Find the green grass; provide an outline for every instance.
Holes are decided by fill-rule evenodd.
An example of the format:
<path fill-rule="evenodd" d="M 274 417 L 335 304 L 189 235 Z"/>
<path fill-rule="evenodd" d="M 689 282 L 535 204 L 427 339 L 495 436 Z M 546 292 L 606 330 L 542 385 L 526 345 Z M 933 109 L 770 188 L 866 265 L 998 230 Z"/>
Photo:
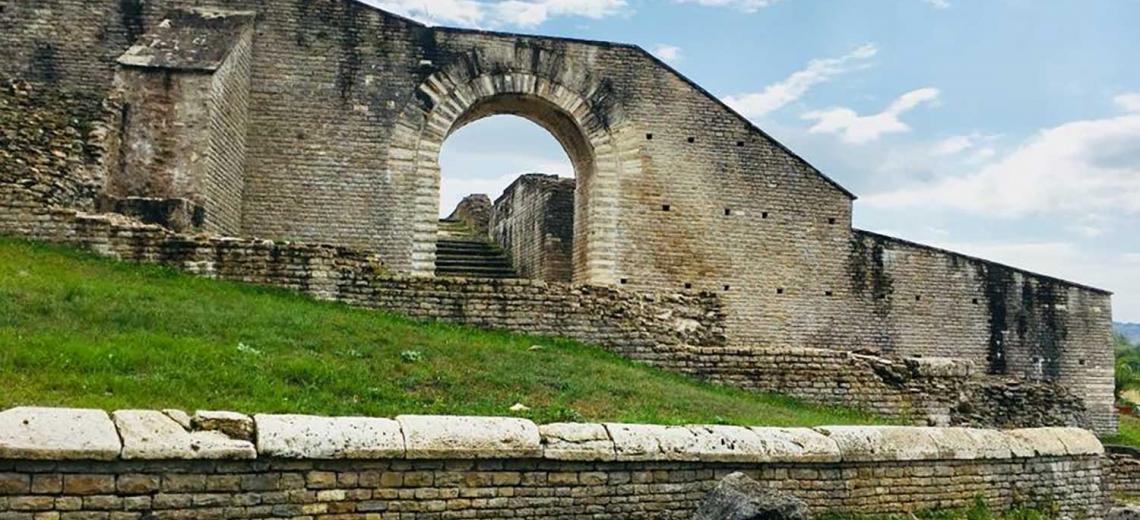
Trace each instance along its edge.
<path fill-rule="evenodd" d="M 68 249 L 0 238 L 0 408 L 21 405 L 71 406 L 110 409 L 137 408 L 226 409 L 239 411 L 385 416 L 428 413 L 525 416 L 540 422 L 571 420 L 768 425 L 864 424 L 884 421 L 855 411 L 806 405 L 793 399 L 718 387 L 629 362 L 603 350 L 569 341 L 538 338 L 442 324 L 426 324 L 383 313 L 312 300 L 286 291 L 191 277 L 163 268 L 120 263 Z M 509 408 L 519 402 L 532 410 L 513 414 Z"/>
<path fill-rule="evenodd" d="M 1116 435 L 1106 437 L 1102 439 L 1104 443 L 1140 447 L 1140 419 L 1126 415 L 1118 415 L 1119 425 L 1118 431 Z"/>

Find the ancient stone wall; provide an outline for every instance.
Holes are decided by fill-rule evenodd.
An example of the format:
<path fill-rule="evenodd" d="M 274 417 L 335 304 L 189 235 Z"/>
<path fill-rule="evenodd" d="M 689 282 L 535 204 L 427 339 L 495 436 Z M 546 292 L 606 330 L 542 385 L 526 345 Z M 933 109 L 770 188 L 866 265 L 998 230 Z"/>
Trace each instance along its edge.
<path fill-rule="evenodd" d="M 1113 430 L 1110 307 L 1107 293 L 851 229 L 852 195 L 702 89 L 638 47 L 610 43 L 429 27 L 347 0 L 311 0 L 265 10 L 260 0 L 58 0 L 46 3 L 0 0 L 0 40 L 7 52 L 0 74 L 27 78 L 57 89 L 72 89 L 98 101 L 110 88 L 117 58 L 135 39 L 159 26 L 172 9 L 193 6 L 257 11 L 250 69 L 249 118 L 243 188 L 242 235 L 327 243 L 373 251 L 393 275 L 433 274 L 438 221 L 439 151 L 449 133 L 479 118 L 507 112 L 527 117 L 551 131 L 570 155 L 578 184 L 575 202 L 573 280 L 655 293 L 682 291 L 716 293 L 723 308 L 725 337 L 734 346 L 875 350 L 888 355 L 966 358 L 998 375 L 1024 376 L 1058 382 L 1086 399 L 1098 430 Z"/>
<path fill-rule="evenodd" d="M 507 251 L 517 272 L 521 277 L 556 282 L 571 282 L 573 275 L 574 205 L 575 181 L 571 179 L 561 179 L 555 175 L 527 174 L 514 181 L 495 202 L 491 226 L 492 238 Z"/>
<path fill-rule="evenodd" d="M 394 419 L 330 418 L 201 412 L 192 417 L 180 412 L 118 411 L 111 418 L 103 411 L 19 408 L 0 413 L 0 515 L 20 519 L 51 511 L 65 516 L 277 518 L 330 515 L 366 515 L 412 517 L 447 515 L 484 518 L 689 518 L 705 493 L 727 474 L 739 470 L 767 485 L 803 498 L 813 513 L 894 513 L 968 506 L 980 497 L 997 509 L 1034 504 L 1067 517 L 1103 519 L 1106 502 L 1100 443 L 1088 431 L 1061 429 L 998 431 L 992 430 L 846 427 L 788 428 L 606 424 L 553 424 L 540 427 L 523 419 L 405 416 Z"/>
<path fill-rule="evenodd" d="M 1105 469 L 1108 491 L 1119 497 L 1126 497 L 1133 499 L 1140 497 L 1140 450 L 1134 447 L 1109 445 L 1105 447 L 1107 452 Z"/>
<path fill-rule="evenodd" d="M 1104 346 L 1111 343 L 1111 305 L 1109 293 L 1008 267 L 1003 265 L 863 231 L 854 232 L 849 268 L 851 276 L 845 294 L 850 300 L 850 316 L 836 334 L 847 335 L 849 344 L 863 346 L 883 353 L 907 356 L 957 357 L 973 361 L 988 373 L 1055 382 L 1084 397 L 1098 429 L 1115 430 L 1115 413 L 1113 395 L 1113 352 Z"/>
<path fill-rule="evenodd" d="M 204 276 L 276 286 L 363 307 L 386 309 L 420 319 L 439 320 L 535 334 L 566 337 L 600 345 L 631 359 L 725 385 L 790 395 L 816 403 L 846 405 L 916 424 L 1018 427 L 1037 426 L 1097 426 L 1082 397 L 1048 381 L 1026 381 L 981 373 L 969 360 L 934 358 L 887 358 L 828 349 L 735 347 L 726 344 L 723 309 L 716 294 L 644 294 L 597 286 L 575 286 L 527 280 L 481 280 L 399 277 L 388 274 L 379 257 L 347 248 L 178 234 L 116 215 L 87 215 L 64 209 L 45 209 L 31 196 L 0 190 L 0 204 L 14 211 L 0 212 L 0 234 L 79 245 L 106 256 L 132 261 L 164 264 Z"/>

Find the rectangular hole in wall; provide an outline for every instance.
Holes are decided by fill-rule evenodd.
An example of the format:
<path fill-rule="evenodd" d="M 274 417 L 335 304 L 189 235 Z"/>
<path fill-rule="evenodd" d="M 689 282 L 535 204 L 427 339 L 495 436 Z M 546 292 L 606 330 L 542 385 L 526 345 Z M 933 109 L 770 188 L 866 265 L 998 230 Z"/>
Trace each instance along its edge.
<path fill-rule="evenodd" d="M 690 137 L 687 139 L 688 143 L 695 143 L 695 139 L 694 137 Z"/>
<path fill-rule="evenodd" d="M 1086 360 L 1082 359 L 1078 362 L 1080 366 L 1085 366 L 1086 364 Z"/>
<path fill-rule="evenodd" d="M 825 291 L 825 296 L 830 297 L 834 295 L 833 291 L 828 290 L 830 291 Z"/>
<path fill-rule="evenodd" d="M 781 295 L 784 294 L 785 290 L 784 288 L 777 288 L 776 293 Z"/>
<path fill-rule="evenodd" d="M 686 290 L 692 289 L 693 286 L 692 283 L 686 283 L 685 282 L 684 287 Z"/>
<path fill-rule="evenodd" d="M 837 221 L 836 218 L 829 218 L 828 221 L 828 223 L 832 225 L 836 224 Z"/>
<path fill-rule="evenodd" d="M 727 292 L 731 290 L 731 286 L 729 285 L 724 285 L 723 287 L 725 292 Z"/>
<path fill-rule="evenodd" d="M 667 212 L 671 211 L 671 206 L 668 204 L 663 204 L 662 207 L 662 211 Z"/>
<path fill-rule="evenodd" d="M 733 211 L 729 208 L 725 208 L 724 211 L 724 215 L 727 216 L 731 216 L 732 212 Z"/>
<path fill-rule="evenodd" d="M 761 217 L 763 218 L 761 219 L 766 219 L 769 217 L 769 213 L 767 212 L 762 212 Z"/>
<path fill-rule="evenodd" d="M 881 293 L 876 296 L 876 299 L 881 300 L 887 299 L 886 298 L 886 294 L 882 293 Z"/>
<path fill-rule="evenodd" d="M 977 298 L 973 298 L 972 301 L 973 304 L 975 305 L 979 304 L 979 299 Z"/>
<path fill-rule="evenodd" d="M 648 140 L 652 140 L 653 138 L 653 134 L 651 133 L 647 133 L 646 135 L 646 139 Z"/>
<path fill-rule="evenodd" d="M 743 147 L 745 146 L 745 142 L 743 141 L 738 141 L 737 143 L 737 147 Z"/>
<path fill-rule="evenodd" d="M 624 285 L 628 284 L 628 279 L 624 278 L 620 279 L 620 285 Z"/>
<path fill-rule="evenodd" d="M 915 301 L 921 301 L 922 296 L 920 295 L 916 295 L 915 297 Z"/>

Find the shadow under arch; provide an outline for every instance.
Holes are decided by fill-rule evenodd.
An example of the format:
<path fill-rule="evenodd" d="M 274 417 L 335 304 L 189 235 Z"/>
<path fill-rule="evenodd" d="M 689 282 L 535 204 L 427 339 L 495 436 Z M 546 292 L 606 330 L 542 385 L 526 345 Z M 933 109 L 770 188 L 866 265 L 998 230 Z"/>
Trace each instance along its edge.
<path fill-rule="evenodd" d="M 617 202 L 618 177 L 623 164 L 617 134 L 607 118 L 598 116 L 583 96 L 561 85 L 538 76 L 524 73 L 506 73 L 479 76 L 459 83 L 441 71 L 419 86 L 419 103 L 413 103 L 401 115 L 389 154 L 389 164 L 392 174 L 415 188 L 410 211 L 414 224 L 409 271 L 413 276 L 434 276 L 439 207 L 440 172 L 439 155 L 446 138 L 467 124 L 496 115 L 514 115 L 530 120 L 550 132 L 562 146 L 573 164 L 576 174 L 573 270 L 574 282 L 607 285 L 615 284 Z"/>

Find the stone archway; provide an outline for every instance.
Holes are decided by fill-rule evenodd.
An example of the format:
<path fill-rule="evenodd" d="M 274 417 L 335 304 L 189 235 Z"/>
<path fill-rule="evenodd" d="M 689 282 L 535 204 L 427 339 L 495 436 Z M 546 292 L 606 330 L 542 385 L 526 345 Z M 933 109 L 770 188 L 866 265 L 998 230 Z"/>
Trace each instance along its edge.
<path fill-rule="evenodd" d="M 524 117 L 547 129 L 562 144 L 574 165 L 578 184 L 575 196 L 574 281 L 578 283 L 616 284 L 615 276 L 618 205 L 618 180 L 628 154 L 623 152 L 621 136 L 629 133 L 620 131 L 609 113 L 599 113 L 598 104 L 587 101 L 596 88 L 570 88 L 559 82 L 529 72 L 503 72 L 471 74 L 472 67 L 457 67 L 432 74 L 416 91 L 416 99 L 400 116 L 389 155 L 390 171 L 414 194 L 405 210 L 413 223 L 409 271 L 414 276 L 434 276 L 439 204 L 440 176 L 439 155 L 444 142 L 450 134 L 467 124 L 492 115 L 509 114 Z M 638 151 L 627 146 L 635 159 Z"/>

